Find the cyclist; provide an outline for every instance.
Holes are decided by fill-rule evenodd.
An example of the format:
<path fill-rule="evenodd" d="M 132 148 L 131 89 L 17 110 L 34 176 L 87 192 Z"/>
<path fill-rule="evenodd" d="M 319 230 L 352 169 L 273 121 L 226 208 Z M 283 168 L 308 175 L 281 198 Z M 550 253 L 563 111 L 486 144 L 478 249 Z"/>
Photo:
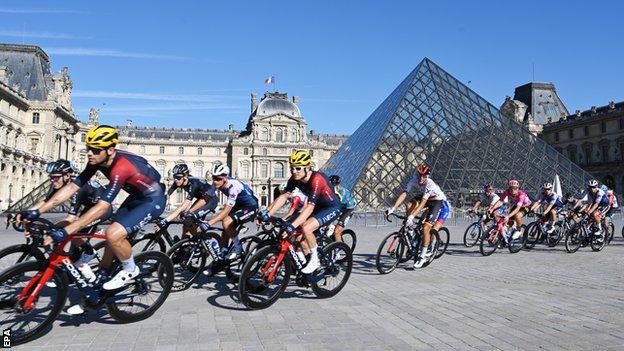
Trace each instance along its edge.
<path fill-rule="evenodd" d="M 172 171 L 174 181 L 167 193 L 168 197 L 181 187 L 188 194 L 180 206 L 166 217 L 160 219 L 157 223 L 158 227 L 163 227 L 167 223 L 179 217 L 185 217 L 181 214 L 189 215 L 190 213 L 194 214 L 199 218 L 204 219 L 208 213 L 214 211 L 218 204 L 218 199 L 216 195 L 215 188 L 211 184 L 207 184 L 196 178 L 189 175 L 189 167 L 185 164 L 177 164 Z M 183 236 L 191 230 L 195 233 L 199 232 L 197 226 L 194 228 L 183 228 Z"/>
<path fill-rule="evenodd" d="M 539 196 L 537 201 L 532 204 L 530 211 L 534 211 L 541 205 L 545 206 L 543 214 L 544 217 L 548 217 L 548 221 L 547 221 L 545 226 L 547 233 L 551 234 L 554 230 L 554 224 L 557 219 L 558 212 L 562 210 L 564 205 L 559 195 L 553 191 L 553 183 L 546 183 L 543 185 L 543 189 Z"/>
<path fill-rule="evenodd" d="M 307 196 L 301 192 L 298 188 L 295 188 L 290 194 L 288 199 L 291 204 L 288 212 L 282 217 L 284 220 L 288 220 L 294 218 L 298 216 L 302 208 L 306 205 L 307 201 Z M 286 183 L 282 183 L 278 188 L 280 194 L 284 194 L 286 187 Z"/>
<path fill-rule="evenodd" d="M 605 214 L 609 212 L 611 208 L 609 198 L 605 192 L 605 191 L 600 188 L 597 180 L 592 179 L 587 184 L 586 188 L 579 197 L 577 204 L 583 202 L 585 203 L 584 212 L 593 219 L 596 224 L 600 223 L 597 234 L 598 237 L 602 237 L 604 232 L 608 232 L 607 224 L 604 218 Z"/>
<path fill-rule="evenodd" d="M 510 202 L 510 210 L 505 218 L 506 222 L 513 217 L 514 221 L 510 231 L 507 232 L 507 236 L 505 236 L 505 240 L 508 241 L 510 236 L 514 240 L 519 238 L 522 234 L 521 227 L 523 223 L 523 217 L 530 212 L 530 207 L 532 203 L 527 194 L 527 193 L 519 189 L 519 181 L 512 179 L 507 182 L 508 187 L 500 197 L 496 205 L 502 204 L 506 202 Z"/>
<path fill-rule="evenodd" d="M 258 201 L 250 187 L 246 184 L 237 179 L 230 177 L 230 170 L 228 166 L 223 164 L 215 164 L 211 171 L 213 186 L 226 196 L 227 200 L 223 209 L 208 221 L 208 225 L 212 226 L 218 222 L 222 223 L 224 230 L 222 234 L 220 245 L 222 254 L 226 254 L 229 240 L 232 239 L 233 247 L 232 251 L 227 259 L 231 260 L 235 259 L 241 255 L 242 249 L 236 229 L 240 225 L 254 220 L 258 211 Z"/>
<path fill-rule="evenodd" d="M 335 228 L 334 227 L 335 240 L 341 242 L 342 240 L 342 233 L 345 227 L 352 216 L 355 208 L 357 204 L 356 201 L 349 190 L 341 186 L 341 178 L 337 175 L 332 175 L 329 179 L 334 187 L 334 191 L 339 198 L 341 202 L 341 212 Z"/>
<path fill-rule="evenodd" d="M 412 226 L 415 215 L 426 208 L 425 220 L 423 223 L 423 243 L 420 254 L 415 258 L 414 268 L 420 268 L 429 260 L 433 253 L 430 249 L 431 238 L 430 233 L 432 228 L 436 230 L 441 228 L 449 214 L 450 208 L 446 197 L 442 190 L 433 180 L 429 178 L 431 171 L 429 167 L 425 165 L 420 165 L 417 170 L 417 174 L 410 179 L 407 184 L 405 189 L 392 207 L 387 210 L 387 214 L 393 213 L 396 207 L 400 206 L 412 188 L 416 188 L 416 195 L 410 202 L 407 208 L 407 218 L 405 222 L 405 226 Z"/>
<path fill-rule="evenodd" d="M 500 198 L 494 191 L 492 184 L 487 184 L 484 186 L 484 190 L 475 201 L 472 209 L 470 210 L 475 213 L 481 205 L 485 209 L 485 213 L 491 215 L 496 219 L 504 214 L 504 206 L 501 204 L 497 204 Z M 483 226 L 486 226 L 489 221 L 489 217 L 485 216 L 483 222 Z"/>
<path fill-rule="evenodd" d="M 307 245 L 302 242 L 304 250 L 309 249 L 311 255 L 305 267 L 300 271 L 304 274 L 310 274 L 320 267 L 320 262 L 317 251 L 318 247 L 314 231 L 331 223 L 340 215 L 340 200 L 334 192 L 327 177 L 324 173 L 312 170 L 312 160 L 309 150 L 299 149 L 291 153 L 289 160 L 291 172 L 291 176 L 286 185 L 285 192 L 275 199 L 267 211 L 261 212 L 260 221 L 266 221 L 275 212 L 284 205 L 291 193 L 298 188 L 308 197 L 308 201 L 299 214 L 292 222 L 285 223 L 284 228 L 287 233 L 292 234 L 297 227 L 302 230 Z"/>
<path fill-rule="evenodd" d="M 58 228 L 50 231 L 49 235 L 54 242 L 61 243 L 71 233 L 77 232 L 103 216 L 110 210 L 111 203 L 123 188 L 129 195 L 112 218 L 112 223 L 106 230 L 106 249 L 101 262 L 100 277 L 104 280 L 112 263 L 113 254 L 121 261 L 123 269 L 111 279 L 102 284 L 103 290 L 114 290 L 131 283 L 140 272 L 133 259 L 131 246 L 126 237 L 131 236 L 151 220 L 158 217 L 164 210 L 166 202 L 164 186 L 160 181 L 160 175 L 145 159 L 134 154 L 116 149 L 118 142 L 118 133 L 115 128 L 107 125 L 101 125 L 91 128 L 86 134 L 85 142 L 87 149 L 88 164 L 85 169 L 71 182 L 59 190 L 47 201 L 37 209 L 22 212 L 22 219 L 33 220 L 67 200 L 83 186 L 99 171 L 111 181 L 105 188 L 99 201 L 90 209 L 64 228 Z"/>

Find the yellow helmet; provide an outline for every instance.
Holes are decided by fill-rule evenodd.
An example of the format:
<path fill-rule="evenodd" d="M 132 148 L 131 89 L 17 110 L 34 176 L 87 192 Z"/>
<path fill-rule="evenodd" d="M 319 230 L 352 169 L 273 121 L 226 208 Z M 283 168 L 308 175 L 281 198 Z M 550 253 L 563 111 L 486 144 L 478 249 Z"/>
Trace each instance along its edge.
<path fill-rule="evenodd" d="M 292 152 L 290 156 L 289 162 L 292 167 L 297 167 L 308 166 L 312 164 L 312 161 L 311 156 L 309 150 L 305 149 L 300 149 Z"/>
<path fill-rule="evenodd" d="M 118 143 L 118 131 L 114 127 L 106 125 L 101 125 L 91 128 L 86 134 L 85 141 L 86 147 L 103 148 L 114 146 Z"/>

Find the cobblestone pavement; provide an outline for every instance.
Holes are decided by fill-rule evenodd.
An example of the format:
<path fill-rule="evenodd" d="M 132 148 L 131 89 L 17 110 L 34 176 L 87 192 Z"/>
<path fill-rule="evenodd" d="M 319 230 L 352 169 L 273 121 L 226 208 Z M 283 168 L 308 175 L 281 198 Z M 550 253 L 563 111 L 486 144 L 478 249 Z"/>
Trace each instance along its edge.
<path fill-rule="evenodd" d="M 374 266 L 375 253 L 382 236 L 394 227 L 355 227 L 359 241 L 354 257 L 354 269 L 348 284 L 340 294 L 330 299 L 316 299 L 310 290 L 291 285 L 281 300 L 266 310 L 250 311 L 236 301 L 238 296 L 224 277 L 201 278 L 200 285 L 183 292 L 171 294 L 160 310 L 148 320 L 132 324 L 118 324 L 103 311 L 86 318 L 72 317 L 63 312 L 49 334 L 18 348 L 26 350 L 262 350 L 379 349 L 454 350 L 624 350 L 624 243 L 619 222 L 616 228 L 617 236 L 611 245 L 596 254 L 587 247 L 568 255 L 562 245 L 551 249 L 544 246 L 514 254 L 501 250 L 489 257 L 482 257 L 476 248 L 466 248 L 460 243 L 466 223 L 451 229 L 451 243 L 447 254 L 427 268 L 414 271 L 407 264 L 388 275 L 379 275 Z M 20 236 L 9 231 L 0 231 L 3 245 L 20 242 Z"/>

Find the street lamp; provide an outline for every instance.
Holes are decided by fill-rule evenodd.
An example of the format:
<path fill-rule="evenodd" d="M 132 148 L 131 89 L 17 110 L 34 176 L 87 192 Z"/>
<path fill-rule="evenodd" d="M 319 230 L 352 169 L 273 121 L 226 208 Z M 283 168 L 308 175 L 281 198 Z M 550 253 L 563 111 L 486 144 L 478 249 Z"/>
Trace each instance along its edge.
<path fill-rule="evenodd" d="M 8 206 L 10 209 L 12 202 L 12 192 L 13 184 L 11 184 L 13 183 L 9 184 L 8 189 L 9 187 L 9 193 Z"/>

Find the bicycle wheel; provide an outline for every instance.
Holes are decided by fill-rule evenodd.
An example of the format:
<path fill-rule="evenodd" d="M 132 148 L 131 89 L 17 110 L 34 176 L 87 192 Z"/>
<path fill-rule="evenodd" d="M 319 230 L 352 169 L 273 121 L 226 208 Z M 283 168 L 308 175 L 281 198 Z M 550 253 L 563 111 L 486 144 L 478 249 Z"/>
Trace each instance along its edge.
<path fill-rule="evenodd" d="M 10 246 L 0 250 L 0 272 L 19 263 L 27 261 L 32 260 L 43 262 L 46 258 L 42 251 L 33 245 L 27 244 L 18 244 Z"/>
<path fill-rule="evenodd" d="M 590 233 L 590 246 L 593 251 L 600 251 L 604 248 L 606 244 L 608 239 L 607 237 L 608 233 L 604 233 L 604 231 L 603 230 L 603 234 L 600 236 L 595 235 L 594 233 Z"/>
<path fill-rule="evenodd" d="M 574 224 L 567 233 L 565 241 L 565 245 L 567 253 L 573 253 L 577 251 L 580 247 L 582 243 L 583 235 L 582 230 L 579 225 Z"/>
<path fill-rule="evenodd" d="M 526 227 L 520 227 L 523 231 L 519 237 L 515 239 L 512 237 L 509 238 L 508 249 L 510 253 L 516 253 L 523 249 L 524 248 L 526 244 L 526 240 L 527 236 L 525 232 L 527 230 Z"/>
<path fill-rule="evenodd" d="M 497 250 L 499 243 L 501 239 L 501 235 L 498 231 L 497 227 L 492 227 L 486 231 L 482 240 L 480 244 L 480 251 L 483 256 L 489 256 Z"/>
<path fill-rule="evenodd" d="M 249 250 L 253 250 L 253 252 L 256 252 L 255 248 L 257 248 L 261 241 L 261 239 L 255 236 L 248 236 L 240 239 L 240 243 L 243 249 L 243 250 L 239 258 L 228 262 L 225 271 L 226 276 L 230 282 L 234 284 L 238 283 L 239 277 L 244 265 L 249 254 Z M 230 245 L 228 252 L 233 248 L 233 245 Z"/>
<path fill-rule="evenodd" d="M 289 255 L 285 255 L 282 261 L 277 266 L 277 262 L 280 252 L 280 248 L 276 246 L 266 246 L 257 251 L 248 261 L 243 268 L 239 281 L 238 288 L 240 300 L 246 307 L 253 309 L 261 309 L 266 308 L 273 304 L 281 295 L 286 288 L 288 284 L 292 270 L 292 266 Z"/>
<path fill-rule="evenodd" d="M 465 246 L 468 247 L 473 247 L 478 242 L 483 230 L 479 222 L 475 222 L 470 225 L 467 228 L 464 233 L 463 240 Z"/>
<path fill-rule="evenodd" d="M 357 239 L 356 235 L 354 231 L 350 229 L 344 229 L 342 233 L 342 242 L 346 243 L 349 248 L 350 248 L 353 253 L 354 251 L 357 243 Z M 334 241 L 335 239 L 335 234 L 334 236 Z"/>
<path fill-rule="evenodd" d="M 526 236 L 525 241 L 525 248 L 527 249 L 531 249 L 535 246 L 539 239 L 542 233 L 541 229 L 538 223 L 539 222 L 533 222 L 527 225 L 525 236 Z"/>
<path fill-rule="evenodd" d="M 434 257 L 436 259 L 438 259 L 443 256 L 447 249 L 449 244 L 450 238 L 450 234 L 449 230 L 445 227 L 441 227 L 437 232 L 438 238 L 437 244 L 436 253 Z"/>
<path fill-rule="evenodd" d="M 554 247 L 561 241 L 562 235 L 563 230 L 562 225 L 559 221 L 554 224 L 554 229 L 551 233 L 547 234 L 547 246 L 550 247 Z"/>
<path fill-rule="evenodd" d="M 608 228 L 609 230 L 607 244 L 610 244 L 615 234 L 615 227 L 613 223 L 614 222 L 609 222 Z"/>
<path fill-rule="evenodd" d="M 142 320 L 149 317 L 164 303 L 172 288 L 173 284 L 173 265 L 169 257 L 163 253 L 158 251 L 149 251 L 139 253 L 134 257 L 135 263 L 140 270 L 139 276 L 134 279 L 134 283 L 128 285 L 107 300 L 111 301 L 106 304 L 110 315 L 115 319 L 122 322 L 133 322 Z"/>
<path fill-rule="evenodd" d="M 198 238 L 187 238 L 179 241 L 171 247 L 167 254 L 173 265 L 173 284 L 172 291 L 181 291 L 187 289 L 199 276 L 206 265 L 207 259 L 210 255 L 205 249 Z"/>
<path fill-rule="evenodd" d="M 27 261 L 16 265 L 4 271 L 0 276 L 0 324 L 4 330 L 10 329 L 13 346 L 29 341 L 38 337 L 50 328 L 66 303 L 69 283 L 67 276 L 58 269 L 49 280 L 55 284 L 43 284 L 40 292 L 29 310 L 25 311 L 23 307 L 24 300 L 18 302 L 17 297 L 31 279 L 33 277 L 44 269 L 44 265 L 34 261 Z"/>
<path fill-rule="evenodd" d="M 404 244 L 404 239 L 402 234 L 397 231 L 386 236 L 382 241 L 378 248 L 376 258 L 376 267 L 380 274 L 387 274 L 395 270 L 401 259 L 406 248 Z"/>
<path fill-rule="evenodd" d="M 310 281 L 311 288 L 317 297 L 326 298 L 336 295 L 346 284 L 350 276 L 352 270 L 353 262 L 352 252 L 350 246 L 343 242 L 333 242 L 328 245 L 322 250 L 321 259 L 321 269 L 314 275 L 323 277 L 319 280 L 315 281 Z"/>
<path fill-rule="evenodd" d="M 136 252 L 157 251 L 165 253 L 167 252 L 167 248 L 166 244 L 161 236 L 152 233 L 144 236 L 140 239 L 132 243 L 133 251 Z"/>

